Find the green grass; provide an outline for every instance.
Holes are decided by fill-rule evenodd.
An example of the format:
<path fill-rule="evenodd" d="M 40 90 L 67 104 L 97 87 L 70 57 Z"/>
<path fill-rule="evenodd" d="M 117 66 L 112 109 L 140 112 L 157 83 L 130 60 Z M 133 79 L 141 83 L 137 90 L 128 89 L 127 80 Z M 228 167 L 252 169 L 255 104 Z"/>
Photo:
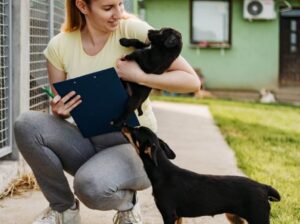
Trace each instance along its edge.
<path fill-rule="evenodd" d="M 274 104 L 270 105 L 265 105 L 257 103 L 252 103 L 218 100 L 206 100 L 189 98 L 161 97 L 153 97 L 154 100 L 159 100 L 208 105 L 216 123 L 219 127 L 226 140 L 236 154 L 239 168 L 252 179 L 271 185 L 279 191 L 282 197 L 281 201 L 277 203 L 272 203 L 271 223 L 276 224 L 300 224 L 300 107 Z"/>

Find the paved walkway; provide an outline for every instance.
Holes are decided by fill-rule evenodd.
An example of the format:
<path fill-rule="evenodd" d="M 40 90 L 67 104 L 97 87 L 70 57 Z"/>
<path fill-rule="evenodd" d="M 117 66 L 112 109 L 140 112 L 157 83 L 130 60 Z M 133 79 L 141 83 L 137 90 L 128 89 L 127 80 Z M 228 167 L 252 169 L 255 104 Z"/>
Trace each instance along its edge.
<path fill-rule="evenodd" d="M 176 152 L 177 156 L 173 162 L 180 166 L 200 173 L 217 174 L 242 174 L 237 168 L 234 155 L 232 151 L 225 142 L 219 130 L 215 125 L 207 106 L 202 106 L 157 102 L 153 102 L 155 113 L 157 117 L 159 125 L 159 136 L 169 144 L 172 149 Z M 44 208 L 47 207 L 47 203 L 43 197 L 41 192 L 30 192 L 20 197 L 10 198 L 0 201 L 0 224 L 30 224 L 32 219 Z M 162 224 L 161 216 L 155 206 L 150 189 L 138 193 L 145 224 Z M 88 209 L 81 204 L 81 208 L 82 224 L 110 224 L 115 211 L 103 212 Z M 226 224 L 228 223 L 222 214 L 213 218 L 209 217 L 204 217 L 192 219 L 184 219 L 184 224 Z M 69 181 L 72 182 L 71 176 Z"/>

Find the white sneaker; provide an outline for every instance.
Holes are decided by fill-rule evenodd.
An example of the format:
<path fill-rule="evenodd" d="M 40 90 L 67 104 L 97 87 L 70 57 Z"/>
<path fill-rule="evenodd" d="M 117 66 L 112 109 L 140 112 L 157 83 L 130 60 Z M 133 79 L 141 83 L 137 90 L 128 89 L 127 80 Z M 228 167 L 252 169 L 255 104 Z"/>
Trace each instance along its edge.
<path fill-rule="evenodd" d="M 136 203 L 132 209 L 127 211 L 118 211 L 115 215 L 113 219 L 113 223 L 116 224 L 142 224 L 142 220 L 141 215 L 140 208 L 138 203 Z"/>
<path fill-rule="evenodd" d="M 76 209 L 69 209 L 61 213 L 58 212 L 51 209 L 50 207 L 45 210 L 32 224 L 80 224 L 79 204 L 78 200 L 76 200 Z"/>

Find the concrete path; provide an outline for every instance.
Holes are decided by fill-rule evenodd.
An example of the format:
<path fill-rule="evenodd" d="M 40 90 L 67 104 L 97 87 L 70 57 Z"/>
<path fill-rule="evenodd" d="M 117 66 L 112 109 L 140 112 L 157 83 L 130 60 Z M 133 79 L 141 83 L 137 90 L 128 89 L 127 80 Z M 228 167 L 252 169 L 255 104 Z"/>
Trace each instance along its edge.
<path fill-rule="evenodd" d="M 157 102 L 153 102 L 154 109 L 159 123 L 159 136 L 176 152 L 177 157 L 173 162 L 180 166 L 200 173 L 215 174 L 232 174 L 243 175 L 237 168 L 234 155 L 231 149 L 227 145 L 215 124 L 207 107 L 203 106 Z M 10 198 L 0 201 L 0 224 L 30 224 L 34 217 L 42 210 L 47 207 L 47 203 L 43 197 L 41 192 L 29 192 L 19 197 Z M 138 193 L 138 195 L 145 224 L 161 224 L 162 220 L 160 214 L 156 208 L 150 189 Z M 81 208 L 82 224 L 111 224 L 115 211 L 104 212 L 91 210 L 81 204 Z M 184 219 L 184 224 L 226 224 L 228 223 L 222 214 L 213 218 L 209 217 L 204 217 L 192 219 Z M 70 183 L 72 183 L 72 177 L 70 177 Z"/>

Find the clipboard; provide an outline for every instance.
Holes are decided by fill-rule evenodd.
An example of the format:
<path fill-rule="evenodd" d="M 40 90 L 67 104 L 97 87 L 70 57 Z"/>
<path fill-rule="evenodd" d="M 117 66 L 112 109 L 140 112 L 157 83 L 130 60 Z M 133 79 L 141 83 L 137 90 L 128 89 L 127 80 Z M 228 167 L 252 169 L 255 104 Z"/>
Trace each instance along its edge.
<path fill-rule="evenodd" d="M 59 82 L 52 84 L 60 96 L 65 96 L 68 92 L 74 91 L 81 96 L 82 102 L 76 107 L 70 113 L 82 134 L 86 138 L 98 135 L 122 130 L 121 127 L 116 127 L 110 124 L 111 120 L 118 118 L 122 113 L 125 107 L 125 104 L 128 98 L 128 95 L 114 68 L 110 68 L 104 70 Z M 133 126 L 138 126 L 139 122 L 134 112 L 127 121 L 128 125 Z"/>

